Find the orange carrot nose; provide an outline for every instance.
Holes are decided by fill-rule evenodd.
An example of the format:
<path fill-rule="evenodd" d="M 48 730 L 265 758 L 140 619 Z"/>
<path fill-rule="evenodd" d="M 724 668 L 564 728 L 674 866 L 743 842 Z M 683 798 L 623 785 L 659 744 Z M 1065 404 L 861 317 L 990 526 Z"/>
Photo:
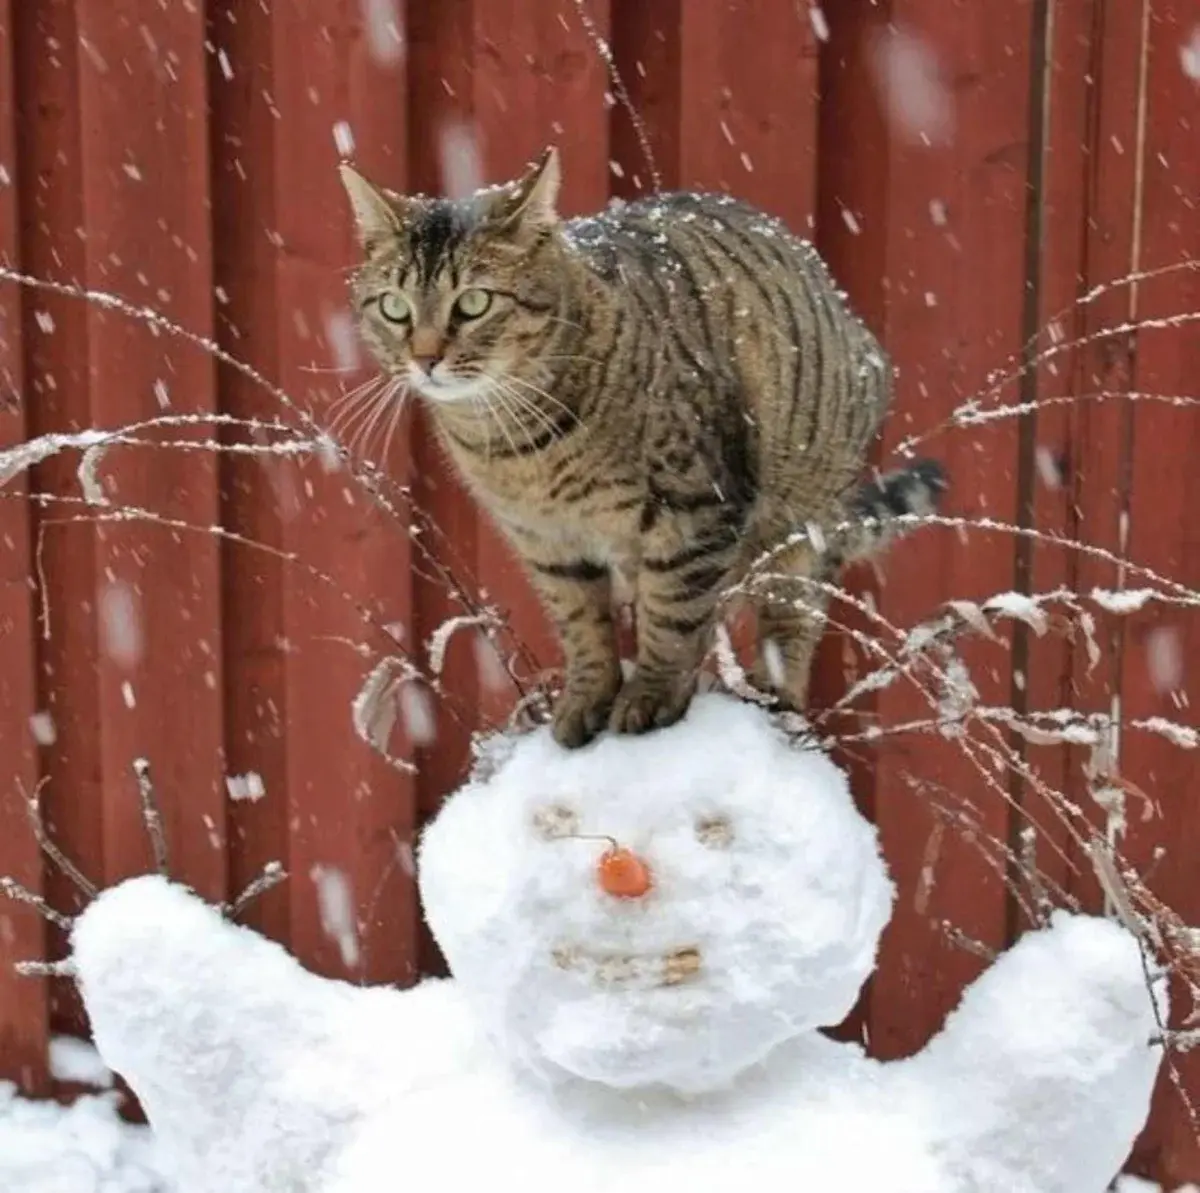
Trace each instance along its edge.
<path fill-rule="evenodd" d="M 607 894 L 619 898 L 632 899 L 641 898 L 649 892 L 653 885 L 648 865 L 629 849 L 613 845 L 600 858 L 597 870 L 598 883 Z"/>

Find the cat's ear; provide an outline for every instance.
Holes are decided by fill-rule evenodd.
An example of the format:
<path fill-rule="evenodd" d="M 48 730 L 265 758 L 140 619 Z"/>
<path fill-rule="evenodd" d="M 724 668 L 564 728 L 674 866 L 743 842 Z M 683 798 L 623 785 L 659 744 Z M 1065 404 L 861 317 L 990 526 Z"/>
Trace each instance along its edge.
<path fill-rule="evenodd" d="M 551 224 L 558 220 L 556 205 L 561 183 L 561 168 L 557 148 L 549 146 L 506 191 L 500 214 L 503 223 L 509 226 Z"/>
<path fill-rule="evenodd" d="M 344 161 L 339 167 L 340 176 L 350 201 L 355 219 L 359 241 L 364 251 L 369 254 L 381 244 L 395 237 L 401 226 L 400 215 L 393 203 L 383 192 Z"/>

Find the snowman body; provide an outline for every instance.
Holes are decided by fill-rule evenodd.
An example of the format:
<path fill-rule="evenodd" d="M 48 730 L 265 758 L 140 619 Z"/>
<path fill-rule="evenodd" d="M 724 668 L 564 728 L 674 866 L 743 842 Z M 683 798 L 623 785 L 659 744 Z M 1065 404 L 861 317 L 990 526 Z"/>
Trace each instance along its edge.
<path fill-rule="evenodd" d="M 1059 913 L 1047 928 L 1026 935 L 977 980 L 932 1043 L 917 1056 L 885 1065 L 816 1031 L 843 1018 L 871 970 L 893 895 L 873 829 L 857 814 L 841 773 L 821 754 L 791 745 L 763 713 L 725 697 L 703 696 L 680 725 L 637 739 L 604 739 L 577 753 L 560 750 L 543 730 L 508 743 L 440 812 L 421 847 L 422 903 L 456 976 L 404 990 L 362 988 L 310 975 L 280 946 L 229 922 L 190 892 L 161 878 L 136 878 L 102 894 L 75 924 L 72 955 L 100 1054 L 131 1084 L 177 1174 L 179 1193 L 390 1193 L 404 1185 L 462 1188 L 514 1178 L 527 1193 L 659 1193 L 668 1178 L 694 1193 L 785 1193 L 830 1187 L 853 1193 L 1102 1193 L 1144 1123 L 1162 1052 L 1149 1043 L 1166 1003 L 1147 992 L 1138 942 L 1109 921 Z M 617 846 L 637 858 L 650 878 L 633 897 L 605 885 L 603 859 Z"/>
<path fill-rule="evenodd" d="M 957 1188 L 936 1145 L 938 1105 L 920 1083 L 863 1056 L 860 1050 L 812 1033 L 787 1042 L 718 1091 L 686 1096 L 662 1087 L 632 1090 L 574 1078 L 551 1082 L 511 1064 L 486 1035 L 461 986 L 449 981 L 407 994 L 405 1035 L 456 1040 L 457 1064 L 409 1078 L 397 1056 L 393 1092 L 362 1123 L 321 1187 L 329 1193 L 358 1193 L 387 1187 L 383 1178 L 399 1169 L 417 1186 L 432 1180 L 449 1189 L 472 1188 L 487 1180 L 502 1180 L 539 1193 L 568 1187 L 576 1193 L 656 1193 L 674 1184 L 690 1193 L 726 1193 L 744 1187 L 767 1193 L 823 1188 L 836 1173 L 843 1189 L 918 1193 Z"/>

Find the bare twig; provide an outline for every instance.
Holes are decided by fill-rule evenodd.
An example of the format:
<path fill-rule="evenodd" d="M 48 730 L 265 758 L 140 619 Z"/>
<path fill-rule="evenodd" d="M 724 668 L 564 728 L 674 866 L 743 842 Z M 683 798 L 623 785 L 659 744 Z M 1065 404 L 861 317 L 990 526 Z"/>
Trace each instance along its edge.
<path fill-rule="evenodd" d="M 9 877 L 0 876 L 0 894 L 12 900 L 34 908 L 45 920 L 68 933 L 72 927 L 72 919 L 50 906 L 43 898 Z"/>
<path fill-rule="evenodd" d="M 163 877 L 169 877 L 169 859 L 163 822 L 151 776 L 149 761 L 144 758 L 134 759 L 133 768 L 141 803 L 143 822 L 152 846 L 156 873 Z"/>
<path fill-rule="evenodd" d="M 1047 925 L 1054 907 L 1038 868 L 1036 851 L 1037 833 L 1034 825 L 1026 824 L 1021 827 L 1019 832 L 1020 852 L 1020 869 L 1030 888 L 1038 924 L 1043 927 Z"/>
<path fill-rule="evenodd" d="M 20 961 L 15 963 L 14 970 L 18 975 L 26 977 L 55 978 L 75 978 L 77 972 L 74 963 L 68 959 L 56 962 L 36 961 Z"/>
<path fill-rule="evenodd" d="M 1167 1030 L 1151 1036 L 1148 1042 L 1151 1047 L 1161 1047 L 1176 1052 L 1188 1052 L 1200 1045 L 1200 1029 L 1186 1029 L 1182 1030 Z"/>
<path fill-rule="evenodd" d="M 35 787 L 32 795 L 27 795 L 19 785 L 20 793 L 25 800 L 27 816 L 31 829 L 40 848 L 60 871 L 89 902 L 97 897 L 98 889 L 59 848 L 48 835 L 41 812 L 40 795 L 47 780 L 44 776 Z"/>
<path fill-rule="evenodd" d="M 1143 924 L 1134 909 L 1127 886 L 1118 869 L 1108 842 L 1098 838 L 1086 844 L 1085 851 L 1092 864 L 1097 880 L 1123 926 L 1140 940 L 1143 935 Z"/>
<path fill-rule="evenodd" d="M 960 929 L 947 920 L 941 920 L 938 925 L 950 941 L 957 946 L 989 963 L 994 963 L 997 959 L 998 955 L 996 951 L 982 942 L 967 935 Z"/>
<path fill-rule="evenodd" d="M 228 909 L 226 918 L 237 919 L 247 910 L 250 905 L 263 895 L 283 882 L 289 876 L 280 862 L 272 861 L 265 866 L 259 876 L 249 883 Z"/>

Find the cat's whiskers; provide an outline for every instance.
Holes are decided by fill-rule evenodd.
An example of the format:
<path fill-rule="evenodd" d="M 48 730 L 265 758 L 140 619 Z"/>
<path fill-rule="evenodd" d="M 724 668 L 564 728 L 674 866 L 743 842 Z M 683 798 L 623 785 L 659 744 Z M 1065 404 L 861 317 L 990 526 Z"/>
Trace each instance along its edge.
<path fill-rule="evenodd" d="M 519 426 L 520 422 L 505 399 L 505 393 L 496 383 L 496 379 L 482 370 L 473 370 L 459 375 L 461 380 L 476 380 L 484 382 L 484 387 L 480 390 L 479 399 L 485 408 L 488 420 L 499 429 L 507 441 L 514 455 L 520 454 L 516 444 L 505 421 L 506 415 Z M 494 397 L 499 406 L 492 401 Z"/>
<path fill-rule="evenodd" d="M 340 428 L 344 430 L 344 424 L 369 401 L 374 391 L 384 385 L 387 380 L 386 375 L 381 372 L 372 376 L 343 394 L 331 404 L 327 413 L 326 433 L 332 438 L 336 438 Z"/>
<path fill-rule="evenodd" d="M 405 379 L 400 379 L 390 392 L 382 417 L 366 446 L 365 450 L 369 452 L 371 443 L 381 444 L 381 454 L 378 459 L 380 465 L 385 466 L 392 435 L 404 410 L 409 390 L 409 382 Z"/>
<path fill-rule="evenodd" d="M 482 382 L 483 387 L 478 395 L 486 411 L 486 417 L 498 427 L 505 436 L 514 453 L 518 450 L 505 420 L 506 415 L 518 430 L 524 431 L 529 442 L 533 442 L 524 421 L 520 416 L 520 410 L 523 404 L 518 393 L 505 386 L 500 378 L 475 365 L 464 367 L 460 364 L 455 372 L 454 381 L 463 383 Z M 500 409 L 490 400 L 492 396 L 498 400 Z"/>
<path fill-rule="evenodd" d="M 493 383 L 485 393 L 485 400 L 491 419 L 500 430 L 507 441 L 514 455 L 520 454 L 515 440 L 504 420 L 492 405 L 490 399 L 494 396 L 498 401 L 501 409 L 516 425 L 520 427 L 520 418 L 514 414 L 506 399 L 505 391 Z"/>
<path fill-rule="evenodd" d="M 345 417 L 339 420 L 338 425 L 328 431 L 330 438 L 347 446 L 355 439 L 363 421 L 372 413 L 381 393 L 385 392 L 385 387 L 381 386 L 360 398 L 356 403 L 345 412 Z"/>
<path fill-rule="evenodd" d="M 369 458 L 369 446 L 381 421 L 392 405 L 395 396 L 404 383 L 403 377 L 396 376 L 389 381 L 388 385 L 373 398 L 368 415 L 361 423 L 358 431 L 349 445 L 350 453 Z"/>
<path fill-rule="evenodd" d="M 548 432 L 552 439 L 561 438 L 561 432 L 543 410 L 527 397 L 510 386 L 511 378 L 495 378 L 494 382 L 510 397 L 517 406 L 519 411 L 524 411 L 531 415 Z M 518 422 L 531 447 L 535 442 L 531 426 L 523 421 Z"/>
<path fill-rule="evenodd" d="M 578 416 L 574 411 L 558 398 L 546 390 L 527 380 L 514 374 L 506 374 L 504 379 L 508 382 L 514 382 L 524 386 L 531 390 L 540 397 L 551 403 L 578 424 Z"/>
<path fill-rule="evenodd" d="M 393 437 L 400 423 L 411 392 L 410 386 L 406 384 L 400 388 L 397 398 L 393 402 L 393 411 L 384 440 L 383 449 L 379 462 L 380 466 L 386 468 L 389 459 Z"/>

